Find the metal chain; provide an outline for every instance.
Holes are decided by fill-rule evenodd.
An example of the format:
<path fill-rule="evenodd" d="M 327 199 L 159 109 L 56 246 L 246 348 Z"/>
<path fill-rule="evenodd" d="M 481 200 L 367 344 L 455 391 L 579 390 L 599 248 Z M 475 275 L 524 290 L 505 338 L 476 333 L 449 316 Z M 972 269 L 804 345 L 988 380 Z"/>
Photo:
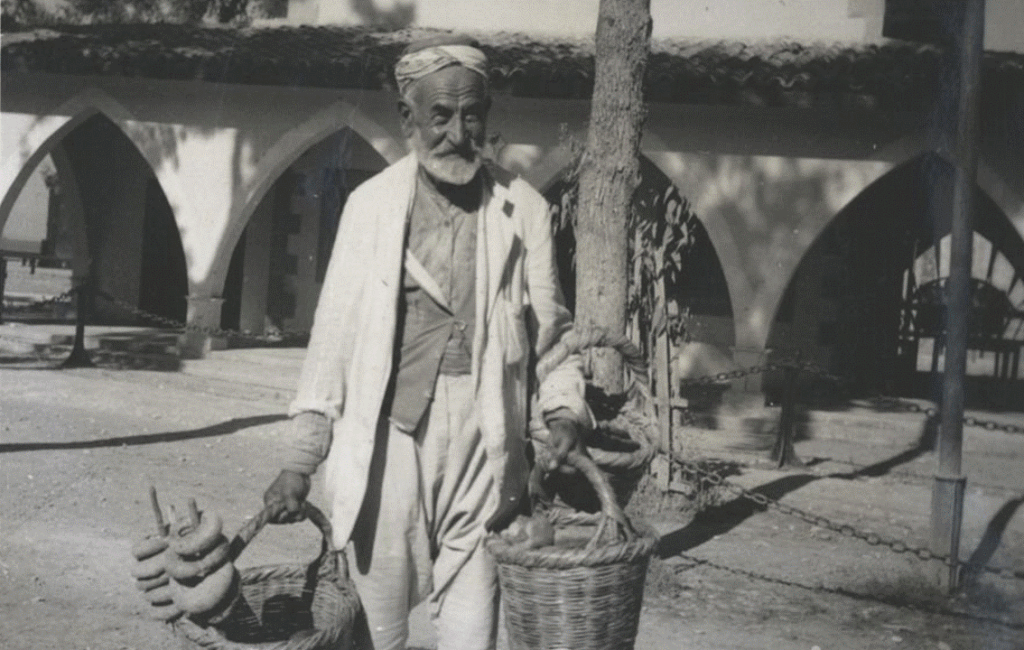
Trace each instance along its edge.
<path fill-rule="evenodd" d="M 98 290 L 96 294 L 126 312 L 143 319 L 169 328 L 201 333 L 214 337 L 235 338 L 263 342 L 277 342 L 284 339 L 308 337 L 309 332 L 303 331 L 282 331 L 272 334 L 259 335 L 215 327 L 191 325 L 186 323 L 145 311 L 117 298 L 102 290 Z"/>
<path fill-rule="evenodd" d="M 853 385 L 853 380 L 828 372 L 816 363 L 802 360 L 798 357 L 787 357 L 777 361 L 736 370 L 682 380 L 677 385 L 681 387 L 694 386 L 705 386 L 715 383 L 727 382 L 757 374 L 795 368 L 844 385 Z M 971 416 L 963 416 L 962 420 L 963 426 L 982 428 L 989 431 L 998 431 L 1014 434 L 1024 434 L 1024 426 L 1010 423 L 981 419 Z M 881 395 L 876 395 L 872 397 L 884 402 L 890 407 L 910 412 L 923 414 L 929 418 L 939 417 L 939 410 L 933 406 L 925 407 L 912 402 L 907 402 L 899 398 Z"/>
<path fill-rule="evenodd" d="M 939 409 L 933 406 L 925 406 L 896 397 L 877 394 L 870 397 L 879 401 L 889 408 L 906 412 L 923 414 L 930 419 L 939 418 Z M 962 416 L 962 422 L 963 426 L 982 428 L 988 431 L 998 431 L 1014 434 L 1024 434 L 1024 426 L 990 420 L 979 419 L 973 416 Z M 812 364 L 807 364 L 804 369 L 824 377 L 848 383 L 849 381 L 835 375 L 828 374 Z"/>
<path fill-rule="evenodd" d="M 278 342 L 285 339 L 301 339 L 309 336 L 309 331 L 281 331 L 274 334 L 259 335 L 216 327 L 192 325 L 145 311 L 119 299 L 99 289 L 96 294 L 123 310 L 137 317 L 166 327 L 205 334 L 209 336 L 241 339 L 262 342 Z M 841 384 L 852 385 L 852 380 L 828 372 L 816 363 L 803 360 L 796 356 L 732 371 L 719 373 L 678 381 L 679 387 L 694 386 L 706 386 L 716 383 L 729 382 L 757 374 L 795 368 Z M 1024 426 L 989 420 L 985 420 L 965 415 L 962 420 L 964 426 L 982 428 L 989 431 L 998 431 L 1014 434 L 1024 434 Z M 891 407 L 914 413 L 921 413 L 930 419 L 939 416 L 936 407 L 925 407 L 893 397 L 879 395 L 874 398 L 882 400 Z M 52 298 L 15 309 L 35 309 L 67 300 L 78 291 L 77 287 Z"/>
<path fill-rule="evenodd" d="M 72 296 L 77 292 L 77 288 L 72 288 L 58 295 L 42 300 L 23 305 L 5 305 L 3 308 L 4 313 L 11 313 L 38 309 L 61 303 L 69 302 Z"/>
<path fill-rule="evenodd" d="M 873 546 L 883 546 L 896 553 L 903 554 L 909 553 L 923 561 L 938 561 L 949 567 L 959 567 L 969 570 L 979 570 L 1006 579 L 1024 580 L 1024 571 L 973 565 L 926 548 L 913 546 L 899 539 L 886 538 L 876 533 L 862 531 L 849 524 L 842 524 L 825 517 L 773 500 L 766 496 L 746 489 L 728 481 L 722 476 L 695 463 L 673 456 L 673 460 L 689 471 L 704 478 L 712 486 L 721 487 L 738 496 L 747 499 L 764 508 L 771 508 L 785 515 L 797 518 L 814 525 L 848 537 L 859 539 Z"/>
<path fill-rule="evenodd" d="M 1017 629 L 1024 626 L 998 618 L 986 616 L 940 607 L 928 607 L 912 603 L 900 602 L 893 599 L 836 587 L 808 585 L 783 578 L 764 574 L 750 570 L 731 567 L 685 553 L 680 553 L 676 556 L 691 562 L 696 566 L 704 566 L 750 579 L 816 592 L 829 593 L 859 600 L 868 600 L 903 609 L 929 614 L 964 617 L 970 619 L 995 623 Z M 677 567 L 675 571 L 687 570 L 693 567 Z"/>
<path fill-rule="evenodd" d="M 777 362 L 771 362 L 761 365 L 751 366 L 746 368 L 689 379 L 680 380 L 677 385 L 682 387 L 699 385 L 703 386 L 744 378 L 748 376 L 772 371 L 781 370 L 797 362 L 793 359 L 784 359 Z"/>

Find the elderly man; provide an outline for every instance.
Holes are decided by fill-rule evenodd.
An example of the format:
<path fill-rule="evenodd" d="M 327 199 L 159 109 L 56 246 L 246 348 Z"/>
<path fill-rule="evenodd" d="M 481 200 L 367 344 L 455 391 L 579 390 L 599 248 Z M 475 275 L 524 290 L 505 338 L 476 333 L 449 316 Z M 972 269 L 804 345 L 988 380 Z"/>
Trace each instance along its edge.
<path fill-rule="evenodd" d="M 579 429 L 591 423 L 578 357 L 572 357 L 534 388 L 531 364 L 572 327 L 563 303 L 554 266 L 547 203 L 530 185 L 482 159 L 489 105 L 486 57 L 471 40 L 443 37 L 410 45 L 395 66 L 401 126 L 413 152 L 354 190 L 344 209 L 292 412 L 293 438 L 281 472 L 264 497 L 278 522 L 294 519 L 310 488 L 310 476 L 323 461 L 337 547 L 351 543 L 350 571 L 364 606 L 375 649 L 405 648 L 410 607 L 429 597 L 441 649 L 494 648 L 498 607 L 496 569 L 482 543 L 485 536 L 521 511 L 528 476 L 527 427 L 531 413 L 543 415 L 549 427 L 556 465 L 579 440 Z"/>

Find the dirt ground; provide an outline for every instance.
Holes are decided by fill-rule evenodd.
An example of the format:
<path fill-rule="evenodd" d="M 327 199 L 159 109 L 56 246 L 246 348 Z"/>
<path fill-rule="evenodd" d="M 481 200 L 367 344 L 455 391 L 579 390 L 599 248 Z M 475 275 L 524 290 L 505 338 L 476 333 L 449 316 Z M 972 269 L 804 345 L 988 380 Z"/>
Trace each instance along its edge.
<path fill-rule="evenodd" d="M 172 372 L 110 369 L 55 370 L 45 363 L 3 358 L 0 375 L 0 648 L 32 650 L 158 650 L 181 647 L 167 626 L 150 619 L 128 573 L 130 540 L 154 527 L 147 490 L 155 485 L 164 504 L 183 509 L 189 497 L 222 515 L 230 531 L 260 508 L 262 491 L 277 472 L 274 460 L 285 421 L 288 393 Z M 664 534 L 660 555 L 651 565 L 636 647 L 647 649 L 852 649 L 1024 650 L 1024 581 L 981 574 L 960 597 L 945 598 L 930 586 L 935 568 L 915 558 L 720 492 L 702 491 L 694 498 L 661 499 L 645 490 L 636 503 Z M 796 451 L 812 464 L 807 470 L 786 472 L 765 468 L 759 454 L 733 455 L 728 466 L 736 483 L 833 521 L 918 546 L 927 542 L 934 456 L 927 452 L 856 474 L 856 469 L 899 456 L 906 442 L 877 435 L 860 440 L 837 437 L 799 442 Z M 962 554 L 1018 571 L 1024 570 L 1024 436 L 972 430 L 964 447 L 968 478 Z M 286 562 L 315 555 L 319 536 L 308 523 L 266 528 L 243 554 L 240 565 Z M 415 612 L 410 646 L 432 648 L 433 635 L 423 611 Z"/>

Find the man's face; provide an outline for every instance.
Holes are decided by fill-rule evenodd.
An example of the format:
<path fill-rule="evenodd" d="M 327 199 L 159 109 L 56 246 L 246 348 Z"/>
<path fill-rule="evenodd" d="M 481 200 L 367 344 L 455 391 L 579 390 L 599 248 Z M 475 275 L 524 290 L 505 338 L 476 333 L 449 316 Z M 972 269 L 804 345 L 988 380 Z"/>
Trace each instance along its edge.
<path fill-rule="evenodd" d="M 481 155 L 486 133 L 486 121 L 489 105 L 485 82 L 481 75 L 461 66 L 449 66 L 420 79 L 412 85 L 407 95 L 399 103 L 403 134 L 408 139 L 420 162 L 431 176 L 442 182 L 459 185 L 467 184 L 476 174 L 481 164 Z"/>

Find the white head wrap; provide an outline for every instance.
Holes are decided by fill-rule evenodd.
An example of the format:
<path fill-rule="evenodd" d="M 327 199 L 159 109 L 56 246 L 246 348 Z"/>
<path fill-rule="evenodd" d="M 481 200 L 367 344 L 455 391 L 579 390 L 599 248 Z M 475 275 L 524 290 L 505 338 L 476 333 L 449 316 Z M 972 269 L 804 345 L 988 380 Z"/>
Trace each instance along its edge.
<path fill-rule="evenodd" d="M 488 78 L 486 55 L 478 48 L 468 45 L 453 44 L 432 46 L 402 56 L 395 65 L 395 76 L 399 93 L 404 96 L 408 87 L 417 80 L 432 73 L 453 65 L 460 65 L 480 74 L 486 82 Z"/>

